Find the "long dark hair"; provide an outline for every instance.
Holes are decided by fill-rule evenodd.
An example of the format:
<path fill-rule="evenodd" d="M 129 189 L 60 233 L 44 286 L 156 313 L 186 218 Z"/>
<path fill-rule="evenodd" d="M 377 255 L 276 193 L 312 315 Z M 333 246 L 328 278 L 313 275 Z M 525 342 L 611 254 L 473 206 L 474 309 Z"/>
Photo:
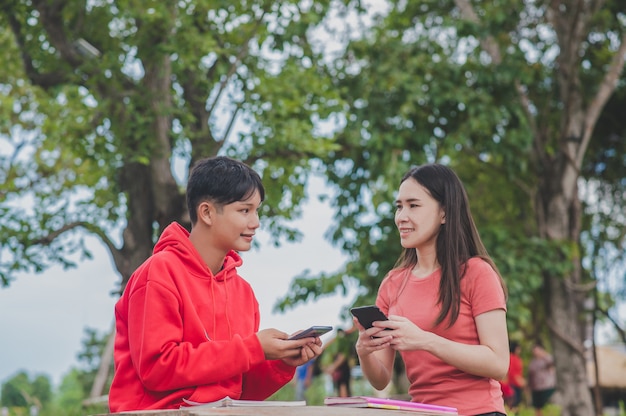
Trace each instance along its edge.
<path fill-rule="evenodd" d="M 467 194 L 460 180 L 454 171 L 445 165 L 437 164 L 426 164 L 409 170 L 403 177 L 400 184 L 411 177 L 428 191 L 433 198 L 438 202 L 445 212 L 445 223 L 441 227 L 436 242 L 437 260 L 441 267 L 441 276 L 438 302 L 441 306 L 441 310 L 435 322 L 435 326 L 441 323 L 449 316 L 448 328 L 455 323 L 459 315 L 461 298 L 460 282 L 465 272 L 465 268 L 468 260 L 473 257 L 480 257 L 489 264 L 499 276 L 501 284 L 506 296 L 507 292 L 504 282 L 495 264 L 488 254 L 481 240 L 471 214 Z M 416 249 L 406 247 L 394 266 L 398 268 L 413 268 L 418 262 Z"/>

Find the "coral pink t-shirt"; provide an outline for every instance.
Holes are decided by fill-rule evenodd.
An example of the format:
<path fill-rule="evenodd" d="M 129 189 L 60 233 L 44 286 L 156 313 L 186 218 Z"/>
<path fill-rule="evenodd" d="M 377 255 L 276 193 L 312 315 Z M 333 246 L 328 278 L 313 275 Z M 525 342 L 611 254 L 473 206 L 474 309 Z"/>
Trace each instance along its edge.
<path fill-rule="evenodd" d="M 506 310 L 505 296 L 498 275 L 488 263 L 479 258 L 471 258 L 467 263 L 467 270 L 461 281 L 461 299 L 460 312 L 457 320 L 453 326 L 447 329 L 448 319 L 436 327 L 432 327 L 441 309 L 438 303 L 439 284 L 441 275 L 439 270 L 424 278 L 415 278 L 408 269 L 395 269 L 390 271 L 380 286 L 376 303 L 385 314 L 404 316 L 421 328 L 453 341 L 465 344 L 476 345 L 480 344 L 474 318 L 483 313 L 498 309 Z M 468 374 L 446 363 L 428 352 L 418 350 L 401 352 L 410 384 L 409 393 L 413 401 L 456 407 L 461 415 L 465 416 L 497 411 L 505 413 L 500 383 L 493 379 Z"/>

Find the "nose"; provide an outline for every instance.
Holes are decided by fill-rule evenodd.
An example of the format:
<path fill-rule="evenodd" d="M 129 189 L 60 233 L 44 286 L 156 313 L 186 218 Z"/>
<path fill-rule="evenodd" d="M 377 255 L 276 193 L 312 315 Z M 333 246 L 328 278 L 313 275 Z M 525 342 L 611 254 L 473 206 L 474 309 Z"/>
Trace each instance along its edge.
<path fill-rule="evenodd" d="M 395 214 L 395 221 L 396 225 L 397 225 L 406 221 L 407 220 L 406 215 L 404 215 L 402 210 L 398 210 Z"/>
<path fill-rule="evenodd" d="M 250 223 L 249 226 L 252 229 L 256 229 L 260 227 L 260 223 L 259 214 L 256 210 L 254 215 L 253 215 Z"/>

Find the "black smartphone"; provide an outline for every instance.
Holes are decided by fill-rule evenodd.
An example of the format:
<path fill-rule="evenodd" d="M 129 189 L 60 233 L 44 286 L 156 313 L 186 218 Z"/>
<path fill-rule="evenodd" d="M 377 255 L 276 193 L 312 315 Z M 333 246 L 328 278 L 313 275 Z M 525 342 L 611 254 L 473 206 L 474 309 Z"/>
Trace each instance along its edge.
<path fill-rule="evenodd" d="M 367 306 L 355 307 L 350 310 L 352 315 L 356 317 L 361 325 L 366 329 L 368 329 L 372 327 L 373 322 L 378 321 L 384 321 L 388 320 L 387 316 L 375 305 L 369 305 Z"/>
<path fill-rule="evenodd" d="M 313 326 L 307 329 L 306 329 L 299 333 L 294 335 L 287 339 L 291 340 L 295 340 L 308 337 L 318 337 L 332 330 L 334 328 L 331 326 Z"/>

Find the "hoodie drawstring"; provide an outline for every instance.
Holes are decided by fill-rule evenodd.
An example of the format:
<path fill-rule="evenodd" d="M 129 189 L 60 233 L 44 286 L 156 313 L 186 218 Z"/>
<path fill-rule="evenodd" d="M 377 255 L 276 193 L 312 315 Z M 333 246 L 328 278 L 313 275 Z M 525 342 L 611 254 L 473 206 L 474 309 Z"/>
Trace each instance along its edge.
<path fill-rule="evenodd" d="M 228 339 L 232 339 L 232 330 L 229 313 L 229 303 L 227 283 L 228 279 L 224 278 L 225 304 L 225 309 L 226 321 L 228 328 Z M 216 327 L 217 321 L 216 314 L 216 304 L 215 300 L 214 285 L 218 282 L 213 276 L 210 280 L 211 290 L 211 297 L 213 301 L 213 340 L 216 340 Z M 207 340 L 212 341 L 207 332 L 206 328 L 204 328 L 204 332 Z"/>

